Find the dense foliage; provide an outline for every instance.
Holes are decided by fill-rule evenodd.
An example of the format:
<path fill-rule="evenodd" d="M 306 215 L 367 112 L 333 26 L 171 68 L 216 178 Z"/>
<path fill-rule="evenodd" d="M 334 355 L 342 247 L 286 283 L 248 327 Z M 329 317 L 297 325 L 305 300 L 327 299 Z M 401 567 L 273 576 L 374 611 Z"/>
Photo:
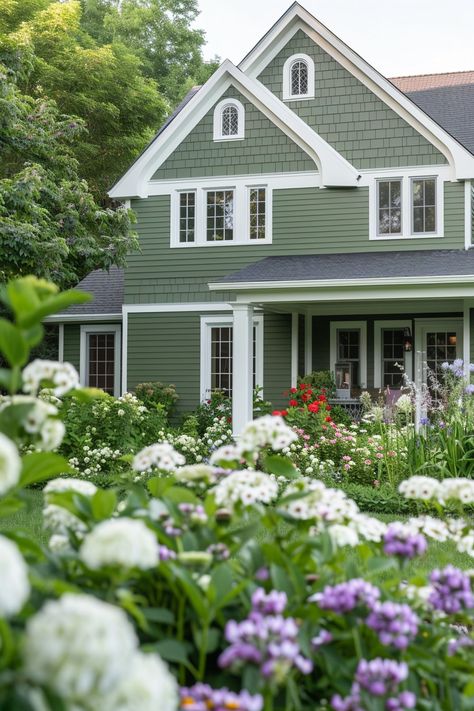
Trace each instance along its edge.
<path fill-rule="evenodd" d="M 61 414 L 74 410 L 73 402 L 100 408 L 126 406 L 78 386 L 78 375 L 69 364 L 35 360 L 25 367 L 31 347 L 42 337 L 41 318 L 85 296 L 72 293 L 59 295 L 53 287 L 30 278 L 10 283 L 0 296 L 15 320 L 0 320 L 0 351 L 10 366 L 1 372 L 2 384 L 11 394 L 0 405 L 0 518 L 21 506 L 23 487 L 50 479 L 44 490 L 44 522 L 50 536 L 47 550 L 17 529 L 0 536 L 1 589 L 0 594 L 0 707 L 30 711 L 179 711 L 263 711 L 314 710 L 353 711 L 465 711 L 472 708 L 472 689 L 474 596 L 471 575 L 450 565 L 432 571 L 427 580 L 406 565 L 423 557 L 430 541 L 450 541 L 459 551 L 474 557 L 474 536 L 468 519 L 442 519 L 445 506 L 462 516 L 465 505 L 474 503 L 474 484 L 470 479 L 414 476 L 401 483 L 399 492 L 407 501 L 437 509 L 438 518 L 424 515 L 388 525 L 365 514 L 342 491 L 325 485 L 318 477 L 303 477 L 287 455 L 300 436 L 278 416 L 265 415 L 248 424 L 235 443 L 213 435 L 209 461 L 192 464 L 168 441 L 149 443 L 129 460 L 128 477 L 121 472 L 120 488 L 104 490 L 89 481 L 69 477 L 73 472 L 66 460 L 52 452 L 68 440 Z M 145 408 L 127 396 L 131 407 Z"/>

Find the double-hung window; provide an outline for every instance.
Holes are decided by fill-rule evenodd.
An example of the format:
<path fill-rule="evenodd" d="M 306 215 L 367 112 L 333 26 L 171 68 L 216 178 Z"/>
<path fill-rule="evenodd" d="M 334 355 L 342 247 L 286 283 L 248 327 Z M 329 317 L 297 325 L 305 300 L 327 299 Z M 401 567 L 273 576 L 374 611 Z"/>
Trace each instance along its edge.
<path fill-rule="evenodd" d="M 377 182 L 377 213 L 378 235 L 400 235 L 402 231 L 402 181 L 399 179 L 381 180 Z"/>
<path fill-rule="evenodd" d="M 412 178 L 411 183 L 412 207 L 412 230 L 414 234 L 427 234 L 436 232 L 436 178 L 428 177 L 430 178 Z"/>
<path fill-rule="evenodd" d="M 212 187 L 208 186 L 187 190 L 177 190 L 172 193 L 171 208 L 172 212 L 171 227 L 171 247 L 188 247 L 220 245 L 267 243 L 271 242 L 271 189 L 265 185 L 248 185 L 243 181 L 238 181 L 237 185 Z"/>

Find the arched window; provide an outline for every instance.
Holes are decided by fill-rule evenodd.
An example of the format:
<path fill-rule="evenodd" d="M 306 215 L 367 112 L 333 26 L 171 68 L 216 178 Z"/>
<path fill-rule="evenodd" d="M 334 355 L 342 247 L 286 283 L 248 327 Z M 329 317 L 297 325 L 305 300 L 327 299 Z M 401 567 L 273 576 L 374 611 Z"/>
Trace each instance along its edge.
<path fill-rule="evenodd" d="M 238 135 L 239 123 L 238 110 L 235 105 L 224 106 L 224 108 L 222 111 L 222 136 L 234 136 Z"/>
<path fill-rule="evenodd" d="M 214 112 L 214 140 L 230 140 L 243 139 L 245 131 L 245 109 L 241 102 L 236 99 L 225 99 L 216 105 Z"/>
<path fill-rule="evenodd" d="M 315 81 L 314 62 L 308 55 L 302 54 L 298 54 L 290 57 L 285 63 L 283 77 L 283 100 L 289 101 L 314 98 L 315 92 Z"/>
<path fill-rule="evenodd" d="M 291 66 L 290 75 L 291 85 L 290 90 L 292 96 L 297 96 L 306 95 L 308 92 L 308 66 L 306 62 L 302 60 L 296 60 Z"/>

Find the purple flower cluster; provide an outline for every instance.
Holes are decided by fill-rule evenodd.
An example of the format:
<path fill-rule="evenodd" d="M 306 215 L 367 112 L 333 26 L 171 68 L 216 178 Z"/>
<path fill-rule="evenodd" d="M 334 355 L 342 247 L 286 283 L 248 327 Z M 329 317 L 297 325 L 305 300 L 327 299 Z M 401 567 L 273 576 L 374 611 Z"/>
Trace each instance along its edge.
<path fill-rule="evenodd" d="M 469 576 L 464 573 L 459 569 L 451 565 L 447 565 L 443 570 L 435 569 L 430 576 L 430 580 L 432 587 L 432 591 L 429 598 L 429 602 L 435 609 L 440 610 L 448 614 L 454 614 L 459 612 L 463 609 L 468 609 L 474 607 L 474 597 L 471 588 L 471 584 Z"/>
<path fill-rule="evenodd" d="M 360 660 L 351 689 L 351 694 L 343 699 L 340 695 L 335 695 L 331 701 L 332 708 L 336 711 L 363 711 L 366 707 L 361 696 L 364 692 L 375 697 L 385 697 L 385 708 L 389 711 L 403 711 L 414 708 L 416 704 L 416 697 L 412 692 L 406 691 L 399 692 L 398 686 L 408 678 L 408 668 L 405 663 L 381 658 L 377 658 L 370 661 Z"/>
<path fill-rule="evenodd" d="M 159 552 L 159 558 L 161 562 L 167 562 L 167 561 L 176 559 L 177 556 L 175 552 L 171 549 L 164 545 L 160 545 L 158 546 Z"/>
<path fill-rule="evenodd" d="M 309 674 L 314 666 L 311 661 L 302 655 L 297 638 L 298 626 L 294 618 L 286 618 L 282 615 L 287 603 L 286 593 L 272 591 L 268 594 L 259 587 L 252 596 L 252 610 L 246 619 L 240 623 L 233 620 L 227 622 L 225 630 L 226 639 L 231 645 L 219 656 L 219 665 L 224 668 L 229 667 L 239 669 L 244 663 L 250 663 L 258 666 L 262 675 L 267 679 L 281 683 L 292 668 L 297 668 L 302 674 Z"/>
<path fill-rule="evenodd" d="M 209 685 L 202 683 L 197 683 L 193 687 L 180 689 L 180 710 L 185 711 L 227 711 L 232 708 L 236 711 L 261 711 L 263 707 L 263 698 L 259 695 L 250 695 L 245 689 L 239 693 L 232 692 L 225 688 L 219 689 L 212 689 Z"/>
<path fill-rule="evenodd" d="M 362 579 L 355 578 L 346 582 L 333 586 L 326 586 L 321 593 L 317 593 L 309 598 L 309 602 L 317 602 L 320 608 L 342 614 L 353 610 L 358 607 L 365 606 L 371 609 L 378 600 L 380 596 L 380 591 L 374 586 Z"/>
<path fill-rule="evenodd" d="M 389 525 L 384 536 L 384 550 L 387 555 L 396 555 L 411 559 L 418 555 L 422 555 L 427 549 L 427 544 L 426 539 L 421 533 L 414 533 L 398 521 Z"/>
<path fill-rule="evenodd" d="M 204 524 L 207 522 L 208 518 L 204 508 L 202 505 L 194 505 L 190 503 L 179 503 L 178 508 L 183 515 L 189 517 L 190 522 L 198 524 Z"/>
<path fill-rule="evenodd" d="M 454 363 L 443 362 L 441 365 L 442 370 L 451 372 L 453 374 L 457 377 L 463 377 L 464 373 L 464 363 L 462 359 L 457 359 L 452 362 Z M 471 371 L 471 364 L 469 368 Z"/>
<path fill-rule="evenodd" d="M 406 648 L 418 633 L 419 618 L 407 604 L 399 604 L 391 602 L 375 603 L 375 605 L 367 618 L 366 623 L 370 628 L 377 632 L 380 642 L 384 645 L 391 645 L 400 650 Z"/>
<path fill-rule="evenodd" d="M 448 656 L 452 656 L 456 654 L 461 648 L 470 647 L 474 646 L 474 640 L 466 635 L 463 635 L 455 639 L 449 641 L 447 650 Z"/>

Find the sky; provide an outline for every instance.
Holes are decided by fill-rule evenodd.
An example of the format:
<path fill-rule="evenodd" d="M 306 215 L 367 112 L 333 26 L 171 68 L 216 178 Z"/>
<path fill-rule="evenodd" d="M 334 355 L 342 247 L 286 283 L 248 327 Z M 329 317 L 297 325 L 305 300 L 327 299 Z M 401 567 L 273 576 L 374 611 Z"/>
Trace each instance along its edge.
<path fill-rule="evenodd" d="M 366 0 L 301 0 L 302 5 L 385 76 L 397 76 L 467 70 L 474 70 L 474 0 Z M 206 31 L 207 42 L 204 52 L 206 59 L 218 55 L 222 59 L 227 58 L 237 64 L 290 5 L 293 0 L 198 0 L 201 13 L 195 25 Z"/>

